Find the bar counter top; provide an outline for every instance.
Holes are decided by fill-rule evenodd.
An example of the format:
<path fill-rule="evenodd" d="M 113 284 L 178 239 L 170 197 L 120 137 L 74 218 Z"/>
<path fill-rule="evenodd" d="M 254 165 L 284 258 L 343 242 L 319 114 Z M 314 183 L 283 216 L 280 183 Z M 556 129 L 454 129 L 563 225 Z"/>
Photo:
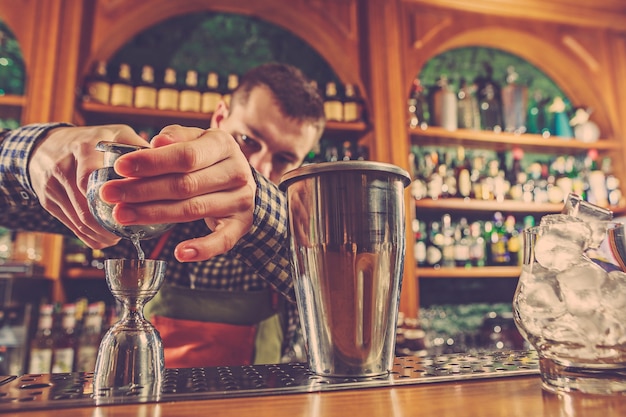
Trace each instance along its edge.
<path fill-rule="evenodd" d="M 116 388 L 95 388 L 93 373 L 78 372 L 65 374 L 33 374 L 0 377 L 0 416 L 33 417 L 53 416 L 92 417 L 127 416 L 154 417 L 168 416 L 181 417 L 193 416 L 282 417 L 306 416 L 317 417 L 403 417 L 412 416 L 460 417 L 626 417 L 626 395 L 606 396 L 575 393 L 555 394 L 542 390 L 537 354 L 533 351 L 499 351 L 495 352 L 448 354 L 422 357 L 416 356 L 396 357 L 390 374 L 367 377 L 324 377 L 311 372 L 306 364 L 301 363 L 166 369 L 158 389 L 138 385 Z"/>
<path fill-rule="evenodd" d="M 17 417 L 69 416 L 76 417 L 137 417 L 169 416 L 184 417 L 191 416 L 284 417 L 305 416 L 318 417 L 355 417 L 359 416 L 386 417 L 426 416 L 447 417 L 592 417 L 596 416 L 609 417 L 626 416 L 626 396 L 594 396 L 575 394 L 553 394 L 542 391 L 539 376 L 533 375 L 469 381 L 450 382 L 416 385 L 295 394 L 273 395 L 254 397 L 166 402 L 124 405 L 107 405 L 103 406 L 11 412 Z"/>

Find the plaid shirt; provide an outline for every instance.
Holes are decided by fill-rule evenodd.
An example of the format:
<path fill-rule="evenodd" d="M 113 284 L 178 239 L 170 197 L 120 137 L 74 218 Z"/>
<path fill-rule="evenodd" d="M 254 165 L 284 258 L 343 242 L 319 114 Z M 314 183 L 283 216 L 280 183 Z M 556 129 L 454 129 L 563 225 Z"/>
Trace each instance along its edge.
<path fill-rule="evenodd" d="M 168 261 L 166 280 L 172 284 L 189 287 L 193 281 L 196 288 L 206 288 L 229 291 L 241 290 L 252 291 L 270 287 L 282 294 L 291 302 L 287 303 L 288 321 L 283 353 L 288 352 L 296 336 L 299 323 L 292 284 L 288 245 L 286 198 L 277 186 L 253 170 L 254 177 L 257 184 L 257 194 L 255 199 L 254 220 L 251 230 L 227 253 L 202 262 L 179 263 L 173 256 L 174 248 L 181 241 L 207 235 L 211 232 L 202 220 L 176 225 L 158 257 Z M 73 233 L 40 205 L 31 185 L 27 165 L 32 146 L 52 128 L 69 125 L 57 123 L 53 124 L 33 124 L 11 131 L 0 131 L 0 225 L 13 230 L 31 230 L 70 235 Z M 107 256 L 114 258 L 136 257 L 136 250 L 129 240 L 123 239 L 118 244 L 105 250 Z M 149 255 L 158 241 L 154 239 L 141 242 L 145 253 Z"/>

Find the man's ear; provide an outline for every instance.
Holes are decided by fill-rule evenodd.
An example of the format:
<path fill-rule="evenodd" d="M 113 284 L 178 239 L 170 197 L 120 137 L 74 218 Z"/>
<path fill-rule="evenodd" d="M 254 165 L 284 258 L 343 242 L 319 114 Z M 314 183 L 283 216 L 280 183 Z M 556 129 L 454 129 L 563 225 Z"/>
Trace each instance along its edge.
<path fill-rule="evenodd" d="M 211 127 L 215 128 L 219 128 L 223 120 L 228 117 L 229 113 L 229 108 L 227 104 L 222 100 L 220 100 L 212 116 L 211 121 Z"/>

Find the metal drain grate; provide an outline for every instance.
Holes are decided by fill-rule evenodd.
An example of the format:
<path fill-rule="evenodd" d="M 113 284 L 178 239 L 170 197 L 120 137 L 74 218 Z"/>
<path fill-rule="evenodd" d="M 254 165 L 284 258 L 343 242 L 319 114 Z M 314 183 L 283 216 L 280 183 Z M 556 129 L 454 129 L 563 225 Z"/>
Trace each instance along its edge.
<path fill-rule="evenodd" d="M 93 394 L 93 375 L 89 373 L 34 375 L 29 374 L 18 377 L 0 377 L 0 412 L 31 409 L 44 409 L 113 404 L 126 404 L 148 402 L 257 396 L 278 394 L 311 392 L 430 383 L 437 382 L 538 374 L 538 359 L 535 351 L 513 351 L 509 352 L 496 352 L 478 355 L 468 354 L 456 354 L 428 357 L 400 357 L 396 359 L 392 372 L 384 377 L 352 378 L 329 378 L 316 375 L 303 364 L 249 365 L 250 366 L 167 369 L 160 392 L 151 392 L 149 387 L 127 387 Z"/>

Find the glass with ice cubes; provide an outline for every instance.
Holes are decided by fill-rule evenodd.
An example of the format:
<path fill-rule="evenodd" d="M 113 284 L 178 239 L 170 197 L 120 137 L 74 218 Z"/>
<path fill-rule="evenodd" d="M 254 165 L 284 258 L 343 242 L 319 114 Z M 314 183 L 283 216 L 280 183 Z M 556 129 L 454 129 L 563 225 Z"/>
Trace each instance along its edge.
<path fill-rule="evenodd" d="M 624 224 L 612 222 L 612 212 L 584 201 L 575 195 L 569 195 L 563 213 L 544 216 L 539 225 L 524 231 L 524 261 L 513 303 L 515 322 L 523 336 L 537 350 L 540 360 L 540 371 L 544 389 L 552 392 L 575 391 L 592 394 L 626 395 L 626 235 Z"/>

